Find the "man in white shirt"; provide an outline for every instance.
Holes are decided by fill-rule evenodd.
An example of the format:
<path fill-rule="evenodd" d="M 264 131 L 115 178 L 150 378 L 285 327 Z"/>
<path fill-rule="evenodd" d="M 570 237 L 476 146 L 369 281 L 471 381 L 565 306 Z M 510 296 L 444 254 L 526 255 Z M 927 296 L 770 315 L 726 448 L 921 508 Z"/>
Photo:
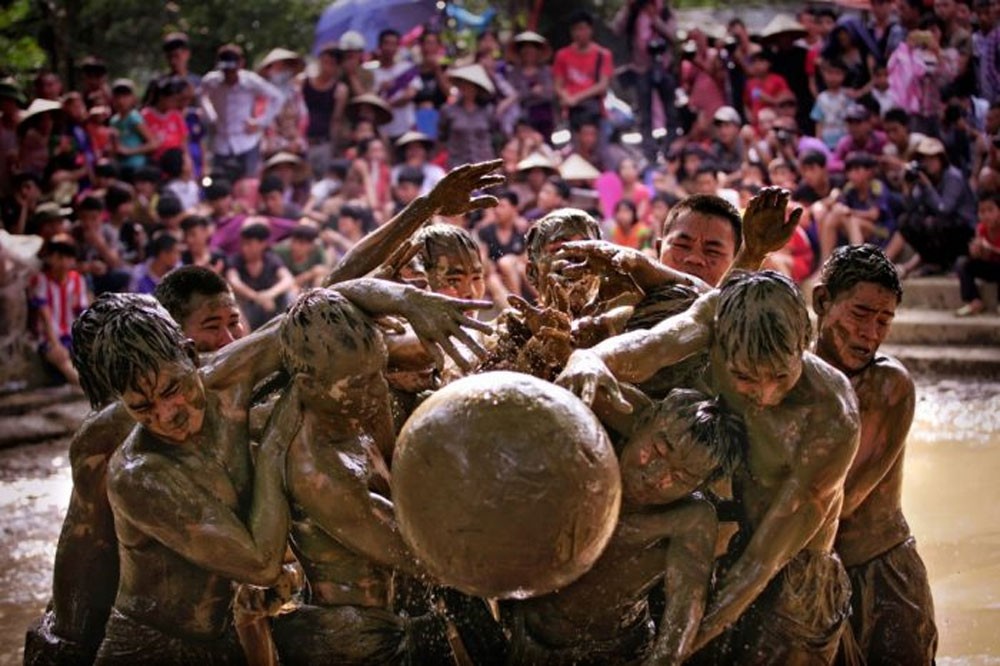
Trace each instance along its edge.
<path fill-rule="evenodd" d="M 214 132 L 212 147 L 213 157 L 213 171 L 220 172 L 235 180 L 256 175 L 260 165 L 260 143 L 262 132 L 271 122 L 283 103 L 282 93 L 275 87 L 253 72 L 243 69 L 243 53 L 241 48 L 233 43 L 219 47 L 216 69 L 206 74 L 202 81 L 202 102 Z M 258 97 L 266 97 L 267 104 L 261 117 L 254 117 L 255 102 Z"/>
<path fill-rule="evenodd" d="M 379 34 L 378 68 L 374 70 L 374 82 L 375 92 L 392 107 L 393 119 L 382 128 L 393 143 L 409 130 L 413 129 L 415 122 L 415 107 L 413 100 L 422 85 L 417 66 L 405 60 L 397 60 L 400 40 L 399 32 L 387 28 Z"/>

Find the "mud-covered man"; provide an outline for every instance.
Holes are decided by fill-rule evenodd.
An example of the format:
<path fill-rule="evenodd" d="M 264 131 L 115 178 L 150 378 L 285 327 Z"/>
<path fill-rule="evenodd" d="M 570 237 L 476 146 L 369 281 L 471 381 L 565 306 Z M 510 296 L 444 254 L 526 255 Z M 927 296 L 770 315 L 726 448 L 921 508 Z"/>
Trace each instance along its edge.
<path fill-rule="evenodd" d="M 74 322 L 72 360 L 92 409 L 70 442 L 70 462 L 73 479 L 73 487 L 55 555 L 52 600 L 40 623 L 27 631 L 24 664 L 75 664 L 92 662 L 102 639 L 118 585 L 118 547 L 111 508 L 107 498 L 106 481 L 108 459 L 134 428 L 135 422 L 117 401 L 111 388 L 103 382 L 94 365 L 94 344 L 108 316 L 122 308 L 148 309 L 162 317 L 167 314 L 149 295 L 107 294 L 100 298 Z"/>
<path fill-rule="evenodd" d="M 632 663 L 645 656 L 652 663 L 679 663 L 695 638 L 706 602 L 718 529 L 714 506 L 696 491 L 711 481 L 730 472 L 743 455 L 745 433 L 740 419 L 724 408 L 719 401 L 693 390 L 677 389 L 661 402 L 653 403 L 636 391 L 629 391 L 630 402 L 635 406 L 634 415 L 625 418 L 609 412 L 614 428 L 627 438 L 620 459 L 623 487 L 623 511 L 611 541 L 592 569 L 576 582 L 554 594 L 510 604 L 507 613 L 512 635 L 511 663 L 585 664 Z M 648 593 L 657 584 L 663 584 L 667 603 L 656 633 L 649 612 Z M 597 405 L 599 415 L 606 410 Z"/>
<path fill-rule="evenodd" d="M 283 663 L 304 664 L 330 660 L 339 663 L 427 663 L 429 658 L 418 653 L 433 642 L 438 651 L 448 652 L 443 619 L 437 617 L 403 618 L 392 609 L 394 571 L 418 576 L 424 573 L 400 536 L 389 495 L 389 472 L 383 451 L 391 451 L 394 435 L 389 405 L 389 389 L 385 379 L 387 356 L 382 334 L 367 317 L 338 294 L 323 289 L 306 292 L 290 309 L 280 331 L 282 358 L 301 399 L 278 409 L 295 411 L 303 426 L 292 435 L 285 474 L 292 508 L 292 546 L 305 571 L 311 593 L 308 604 L 275 621 L 274 638 Z"/>
<path fill-rule="evenodd" d="M 859 650 L 864 663 L 933 664 L 937 640 L 932 597 L 927 574 L 902 511 L 901 502 L 905 441 L 914 416 L 915 392 L 913 381 L 902 363 L 878 350 L 889 332 L 903 290 L 893 263 L 874 245 L 838 247 L 823 266 L 819 283 L 813 290 L 813 306 L 818 316 L 817 355 L 847 375 L 857 395 L 861 420 L 860 448 L 847 476 L 836 549 L 847 568 L 852 587 L 852 613 L 844 644 L 845 658 Z"/>
<path fill-rule="evenodd" d="M 734 495 L 744 511 L 745 539 L 737 539 L 739 555 L 721 578 L 701 624 L 693 649 L 701 647 L 741 619 L 727 657 L 731 662 L 786 663 L 802 658 L 826 663 L 833 659 L 846 617 L 850 591 L 842 564 L 833 552 L 846 475 L 858 445 L 857 403 L 846 377 L 806 350 L 812 332 L 805 304 L 796 287 L 782 275 L 766 273 L 737 273 L 725 281 L 720 290 L 701 297 L 687 312 L 670 318 L 647 331 L 637 331 L 606 340 L 591 349 L 575 351 L 558 381 L 592 403 L 599 387 L 627 410 L 617 381 L 643 382 L 662 367 L 709 348 L 709 383 L 745 421 L 748 435 L 747 463 L 734 473 Z"/>

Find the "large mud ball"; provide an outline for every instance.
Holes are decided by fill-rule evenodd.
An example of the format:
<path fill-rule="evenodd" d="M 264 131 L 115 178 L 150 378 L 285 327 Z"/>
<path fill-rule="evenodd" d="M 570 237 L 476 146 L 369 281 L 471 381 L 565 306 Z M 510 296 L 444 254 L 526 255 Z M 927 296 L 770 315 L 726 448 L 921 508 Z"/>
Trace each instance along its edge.
<path fill-rule="evenodd" d="M 445 584 L 477 597 L 523 598 L 545 594 L 566 586 L 588 571 L 604 549 L 616 525 L 622 495 L 618 462 L 605 430 L 588 407 L 567 390 L 531 376 L 512 372 L 491 372 L 464 378 L 436 392 L 413 413 L 402 429 L 393 457 L 392 494 L 403 538 L 434 576 Z"/>

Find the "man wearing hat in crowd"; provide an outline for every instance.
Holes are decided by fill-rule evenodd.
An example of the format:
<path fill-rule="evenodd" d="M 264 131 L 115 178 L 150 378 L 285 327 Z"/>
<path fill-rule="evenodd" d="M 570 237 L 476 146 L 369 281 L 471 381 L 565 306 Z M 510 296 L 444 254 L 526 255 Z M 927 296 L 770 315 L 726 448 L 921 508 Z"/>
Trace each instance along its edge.
<path fill-rule="evenodd" d="M 338 42 L 337 49 L 340 59 L 343 80 L 349 85 L 349 97 L 354 97 L 374 91 L 374 76 L 371 71 L 363 66 L 367 46 L 364 35 L 356 31 L 350 30 L 342 35 Z"/>
<path fill-rule="evenodd" d="M 908 170 L 904 178 L 904 210 L 899 223 L 901 236 L 916 252 L 915 256 L 899 269 L 904 276 L 922 265 L 927 271 L 948 271 L 957 258 L 967 253 L 968 243 L 973 235 L 977 212 L 976 198 L 967 180 L 958 168 L 950 164 L 943 143 L 936 138 L 926 137 L 917 146 L 915 152 L 920 168 Z M 886 252 L 896 249 L 891 243 Z"/>
<path fill-rule="evenodd" d="M 257 67 L 257 73 L 267 80 L 282 93 L 284 101 L 270 126 L 266 129 L 262 146 L 265 155 L 272 155 L 280 151 L 303 154 L 306 148 L 305 141 L 302 131 L 308 111 L 297 83 L 297 77 L 305 68 L 305 61 L 298 53 L 284 48 L 276 48 L 268 52 Z"/>
<path fill-rule="evenodd" d="M 713 118 L 714 130 L 714 136 L 711 148 L 713 164 L 721 171 L 727 174 L 732 174 L 738 172 L 746 159 L 746 148 L 740 134 L 742 119 L 736 109 L 730 106 L 723 106 L 716 111 Z"/>
<path fill-rule="evenodd" d="M 534 208 L 541 190 L 550 176 L 558 176 L 559 172 L 554 162 L 543 154 L 533 153 L 517 163 L 514 182 L 509 185 L 510 189 L 517 194 L 519 211 L 524 212 Z"/>
<path fill-rule="evenodd" d="M 13 192 L 11 178 L 18 153 L 18 143 L 17 126 L 21 109 L 27 104 L 16 81 L 12 78 L 5 78 L 0 81 L 0 197 L 7 197 Z"/>
<path fill-rule="evenodd" d="M 482 64 L 473 64 L 452 69 L 447 73 L 459 91 L 459 98 L 441 109 L 438 135 L 448 156 L 448 165 L 452 170 L 464 164 L 483 162 L 492 159 L 495 155 L 492 139 L 494 131 L 498 128 L 496 116 L 492 100 L 496 91 L 491 80 Z"/>
<path fill-rule="evenodd" d="M 401 35 L 393 29 L 385 29 L 378 34 L 378 66 L 374 71 L 374 91 L 391 106 L 393 117 L 385 129 L 386 134 L 393 142 L 415 126 L 415 109 L 413 101 L 422 85 L 418 67 L 402 59 L 397 59 Z"/>
<path fill-rule="evenodd" d="M 871 111 L 865 106 L 860 104 L 853 104 L 847 110 L 846 119 L 848 132 L 846 136 L 842 137 L 835 148 L 834 153 L 839 159 L 845 161 L 848 155 L 855 152 L 863 152 L 873 156 L 881 156 L 887 143 L 886 133 L 873 128 Z"/>
<path fill-rule="evenodd" d="M 555 126 L 554 108 L 555 90 L 551 67 L 546 63 L 551 55 L 551 49 L 546 39 L 541 35 L 531 30 L 516 34 L 513 40 L 512 65 L 507 76 L 508 81 L 515 91 L 521 110 L 522 116 L 528 124 L 546 138 L 551 135 Z"/>
<path fill-rule="evenodd" d="M 21 170 L 34 173 L 41 177 L 45 177 L 50 158 L 50 148 L 57 119 L 61 118 L 63 114 L 62 106 L 58 101 L 36 98 L 19 117 L 17 131 L 20 141 L 18 161 Z"/>
<path fill-rule="evenodd" d="M 260 165 L 260 144 L 263 130 L 268 127 L 283 105 L 284 98 L 280 91 L 254 72 L 243 69 L 243 50 L 235 44 L 226 44 L 218 50 L 216 69 L 208 73 L 202 81 L 203 101 L 211 123 L 215 129 L 213 148 L 213 170 L 227 174 L 237 179 L 255 176 Z M 254 117 L 256 100 L 262 96 L 267 102 L 261 117 Z"/>
<path fill-rule="evenodd" d="M 445 171 L 439 166 L 430 162 L 429 158 L 434 148 L 434 142 L 428 135 L 415 131 L 411 131 L 406 133 L 394 143 L 397 150 L 397 164 L 391 169 L 391 182 L 394 186 L 398 180 L 400 170 L 405 167 L 419 169 L 423 175 L 423 179 L 419 194 L 423 196 L 428 194 L 433 188 L 445 175 Z"/>
<path fill-rule="evenodd" d="M 66 232 L 67 228 L 67 218 L 73 213 L 71 208 L 60 206 L 57 202 L 48 201 L 37 204 L 32 215 L 28 219 L 27 226 L 22 233 L 40 236 L 46 241 L 58 234 Z"/>

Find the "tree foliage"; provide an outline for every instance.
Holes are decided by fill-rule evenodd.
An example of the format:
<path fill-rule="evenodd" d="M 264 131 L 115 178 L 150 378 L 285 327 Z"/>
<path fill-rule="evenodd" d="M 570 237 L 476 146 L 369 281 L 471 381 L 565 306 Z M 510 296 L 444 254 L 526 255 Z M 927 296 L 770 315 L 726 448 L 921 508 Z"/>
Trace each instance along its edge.
<path fill-rule="evenodd" d="M 56 70 L 73 82 L 76 64 L 86 55 L 95 55 L 105 59 L 112 76 L 131 76 L 141 80 L 164 68 L 160 46 L 163 35 L 176 30 L 187 32 L 191 40 L 193 71 L 207 71 L 213 64 L 215 50 L 224 43 L 235 42 L 243 46 L 250 64 L 276 45 L 305 52 L 311 47 L 316 21 L 328 0 L 175 0 L 157 3 L 147 0 L 17 0 L 0 11 L 0 59 L 12 69 L 30 70 L 44 66 Z M 13 44 L 11 57 L 7 52 L 7 43 Z"/>

